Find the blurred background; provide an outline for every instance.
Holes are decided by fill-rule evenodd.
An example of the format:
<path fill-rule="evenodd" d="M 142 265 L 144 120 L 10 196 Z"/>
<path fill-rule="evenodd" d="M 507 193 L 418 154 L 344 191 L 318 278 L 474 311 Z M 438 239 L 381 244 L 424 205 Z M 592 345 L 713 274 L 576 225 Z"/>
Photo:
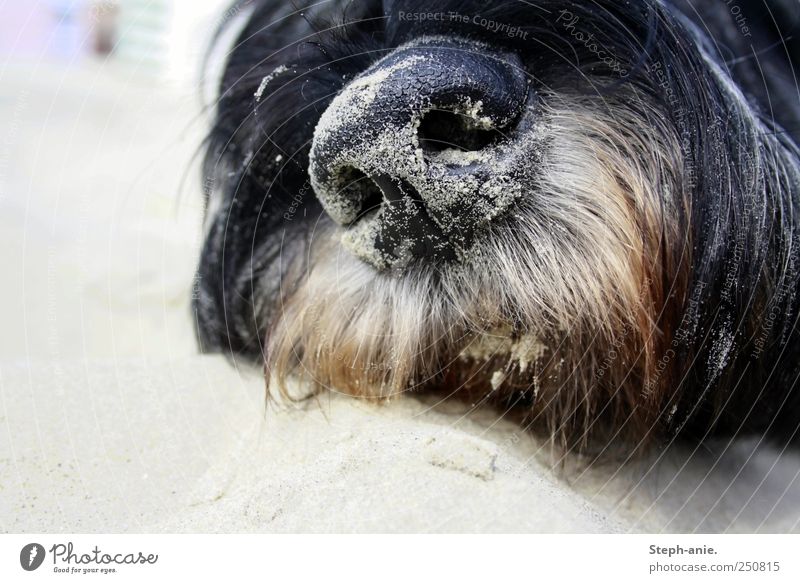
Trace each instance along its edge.
<path fill-rule="evenodd" d="M 246 381 L 222 359 L 197 356 L 190 305 L 201 230 L 203 199 L 198 159 L 213 103 L 213 89 L 226 49 L 220 49 L 203 70 L 203 58 L 216 30 L 224 23 L 232 36 L 251 2 L 224 0 L 0 0 L 0 409 L 0 532 L 140 531 L 206 496 L 197 481 L 209 471 L 235 464 L 234 444 L 259 421 L 247 416 L 263 407 L 263 382 L 256 373 Z"/>
<path fill-rule="evenodd" d="M 174 358 L 195 353 L 189 304 L 202 215 L 202 193 L 197 156 L 208 122 L 216 73 L 225 56 L 224 49 L 216 52 L 205 70 L 202 59 L 217 29 L 224 23 L 229 37 L 246 14 L 251 1 L 211 0 L 6 0 L 0 3 L 0 259 L 4 271 L 0 305 L 0 362 L 94 358 Z"/>

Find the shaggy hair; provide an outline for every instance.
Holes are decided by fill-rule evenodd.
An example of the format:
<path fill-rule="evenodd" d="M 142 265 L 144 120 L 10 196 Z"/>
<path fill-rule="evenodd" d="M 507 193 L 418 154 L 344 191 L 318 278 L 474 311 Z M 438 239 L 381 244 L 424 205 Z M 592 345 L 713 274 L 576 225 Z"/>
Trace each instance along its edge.
<path fill-rule="evenodd" d="M 791 1 L 776 1 L 768 19 L 757 2 L 742 2 L 736 15 L 723 3 L 585 1 L 437 2 L 355 0 L 322 2 L 304 9 L 273 1 L 256 1 L 226 63 L 205 161 L 208 210 L 194 306 L 202 349 L 227 353 L 263 364 L 268 382 L 284 389 L 291 379 L 303 379 L 315 390 L 329 389 L 382 400 L 407 391 L 437 391 L 492 404 L 568 447 L 599 450 L 614 442 L 635 447 L 674 435 L 698 439 L 758 432 L 793 440 L 799 423 L 798 238 L 800 101 L 791 66 L 800 56 L 797 41 L 782 42 L 777 23 L 795 17 Z M 312 148 L 320 120 L 384 59 L 419 39 L 437 37 L 479 43 L 518 57 L 536 95 L 524 115 L 535 116 L 536 140 L 529 148 L 531 173 L 523 196 L 486 222 L 458 261 L 423 261 L 384 270 L 354 253 L 353 230 L 333 219 L 321 185 L 314 180 Z M 436 12 L 440 19 L 408 16 Z"/>

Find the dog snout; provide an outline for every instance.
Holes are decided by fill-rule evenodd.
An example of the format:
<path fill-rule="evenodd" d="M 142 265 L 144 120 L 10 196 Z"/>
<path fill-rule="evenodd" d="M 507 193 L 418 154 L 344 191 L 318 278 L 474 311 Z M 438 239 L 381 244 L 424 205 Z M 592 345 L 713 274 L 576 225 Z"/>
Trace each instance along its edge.
<path fill-rule="evenodd" d="M 379 269 L 404 266 L 414 259 L 455 260 L 469 248 L 481 226 L 493 218 L 508 201 L 502 163 L 521 116 L 529 104 L 529 81 L 516 55 L 497 52 L 476 42 L 433 40 L 402 46 L 352 80 L 324 112 L 316 128 L 311 150 L 309 173 L 315 191 L 328 215 L 345 230 L 342 241 L 348 250 Z"/>

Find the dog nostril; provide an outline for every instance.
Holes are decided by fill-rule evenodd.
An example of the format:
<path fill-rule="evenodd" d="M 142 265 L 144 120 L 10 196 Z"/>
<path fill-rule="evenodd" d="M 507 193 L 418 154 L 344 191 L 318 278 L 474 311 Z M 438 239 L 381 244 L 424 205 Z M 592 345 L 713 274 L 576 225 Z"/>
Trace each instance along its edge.
<path fill-rule="evenodd" d="M 370 190 L 370 193 L 362 204 L 361 211 L 356 219 L 356 222 L 366 215 L 380 208 L 383 203 L 383 198 L 379 190 L 374 191 Z"/>
<path fill-rule="evenodd" d="M 339 193 L 343 201 L 347 201 L 348 205 L 355 209 L 356 215 L 352 223 L 356 222 L 369 212 L 380 207 L 383 200 L 382 191 L 373 179 L 357 168 L 353 167 L 345 167 L 338 172 Z"/>
<path fill-rule="evenodd" d="M 420 144 L 424 151 L 437 152 L 449 149 L 457 149 L 463 151 L 477 151 L 499 142 L 504 135 L 496 129 L 482 127 L 478 121 L 466 115 L 447 110 L 432 110 L 426 113 L 420 123 L 418 133 Z"/>

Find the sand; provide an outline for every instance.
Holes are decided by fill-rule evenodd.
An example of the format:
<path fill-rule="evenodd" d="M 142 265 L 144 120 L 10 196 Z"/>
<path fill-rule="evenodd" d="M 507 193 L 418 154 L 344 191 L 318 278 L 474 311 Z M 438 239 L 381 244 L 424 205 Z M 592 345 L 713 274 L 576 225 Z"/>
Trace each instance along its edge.
<path fill-rule="evenodd" d="M 0 527 L 6 532 L 642 532 L 797 531 L 800 494 L 793 482 L 797 472 L 797 457 L 779 457 L 766 449 L 752 456 L 749 444 L 741 444 L 718 461 L 708 454 L 671 453 L 647 475 L 650 463 L 630 467 L 615 475 L 614 465 L 552 472 L 547 447 L 487 411 L 465 415 L 461 407 L 403 399 L 380 407 L 333 394 L 301 406 L 264 408 L 262 380 L 251 372 L 234 370 L 223 358 L 198 356 L 145 365 L 137 361 L 6 364 L 2 367 L 3 430 L 0 434 Z"/>
<path fill-rule="evenodd" d="M 0 93 L 0 253 L 4 270 L 0 348 L 0 525 L 3 532 L 680 532 L 800 532 L 800 457 L 751 442 L 738 443 L 721 454 L 675 449 L 621 469 L 612 463 L 581 469 L 570 461 L 561 473 L 552 470 L 549 448 L 491 412 L 404 398 L 379 406 L 332 394 L 302 405 L 265 407 L 263 382 L 258 372 L 218 357 L 196 355 L 189 308 L 193 268 L 200 232 L 200 186 L 192 175 L 180 197 L 181 172 L 189 162 L 203 128 L 191 92 L 163 89 L 126 71 L 92 67 L 76 70 L 41 66 L 37 69 L 5 69 Z"/>

